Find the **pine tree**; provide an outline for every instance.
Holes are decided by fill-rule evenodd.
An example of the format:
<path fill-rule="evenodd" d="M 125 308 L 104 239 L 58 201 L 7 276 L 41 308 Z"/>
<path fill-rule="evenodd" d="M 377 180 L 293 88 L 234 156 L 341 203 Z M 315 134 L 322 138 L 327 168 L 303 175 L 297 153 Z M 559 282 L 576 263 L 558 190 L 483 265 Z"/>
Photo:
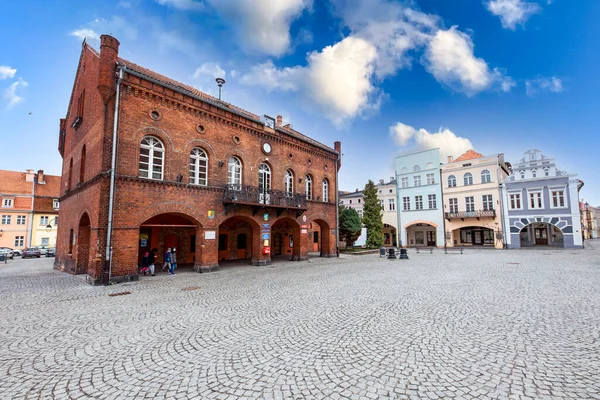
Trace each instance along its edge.
<path fill-rule="evenodd" d="M 339 229 L 340 237 L 345 241 L 346 247 L 354 245 L 353 244 L 361 234 L 362 226 L 360 217 L 358 213 L 355 209 L 341 205 L 339 209 Z"/>
<path fill-rule="evenodd" d="M 377 189 L 372 180 L 369 180 L 363 192 L 363 200 L 364 204 L 363 209 L 363 216 L 362 223 L 367 227 L 367 235 L 366 248 L 378 248 L 382 246 L 383 242 L 383 227 L 381 206 L 377 194 Z"/>

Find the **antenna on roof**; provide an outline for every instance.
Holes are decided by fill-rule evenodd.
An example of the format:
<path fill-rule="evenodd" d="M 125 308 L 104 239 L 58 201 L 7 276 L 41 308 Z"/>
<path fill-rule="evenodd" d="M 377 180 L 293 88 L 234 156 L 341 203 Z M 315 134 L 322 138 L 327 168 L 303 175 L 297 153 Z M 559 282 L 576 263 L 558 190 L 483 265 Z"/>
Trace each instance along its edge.
<path fill-rule="evenodd" d="M 224 84 L 226 83 L 225 79 L 221 78 L 217 78 L 215 79 L 219 87 L 219 100 L 221 100 L 221 89 L 223 85 Z"/>

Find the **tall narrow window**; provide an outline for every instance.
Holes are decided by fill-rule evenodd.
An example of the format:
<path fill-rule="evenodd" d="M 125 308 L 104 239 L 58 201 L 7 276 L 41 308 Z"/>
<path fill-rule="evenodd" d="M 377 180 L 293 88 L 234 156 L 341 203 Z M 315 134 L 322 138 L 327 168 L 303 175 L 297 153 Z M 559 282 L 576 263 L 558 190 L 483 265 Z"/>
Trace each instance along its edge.
<path fill-rule="evenodd" d="M 259 199 L 260 203 L 266 204 L 270 204 L 271 175 L 271 171 L 269 166 L 265 163 L 262 163 L 259 167 L 259 191 L 260 195 Z"/>
<path fill-rule="evenodd" d="M 481 183 L 490 183 L 491 181 L 491 174 L 489 170 L 483 170 L 481 173 Z"/>
<path fill-rule="evenodd" d="M 531 192 L 529 193 L 530 203 L 530 208 L 533 209 L 539 209 L 543 208 L 542 194 L 540 190 L 535 192 Z"/>
<path fill-rule="evenodd" d="M 458 213 L 458 199 L 456 198 L 450 198 L 449 201 L 449 212 L 452 213 Z"/>
<path fill-rule="evenodd" d="M 558 208 L 565 207 L 565 201 L 564 190 L 553 190 L 551 191 L 552 201 L 552 207 L 554 208 Z"/>
<path fill-rule="evenodd" d="M 388 198 L 389 204 L 389 211 L 395 211 L 395 199 L 391 198 L 389 200 Z"/>
<path fill-rule="evenodd" d="M 408 186 L 408 177 L 404 177 L 402 178 L 401 179 L 401 187 L 403 188 L 407 188 Z"/>
<path fill-rule="evenodd" d="M 410 210 L 410 197 L 403 197 L 403 210 L 406 211 Z"/>
<path fill-rule="evenodd" d="M 156 138 L 151 136 L 147 136 L 142 139 L 140 146 L 139 171 L 139 177 L 158 180 L 163 180 L 164 158 L 164 147 L 161 141 Z"/>
<path fill-rule="evenodd" d="M 421 186 L 421 176 L 419 175 L 413 177 L 414 179 L 414 186 Z"/>
<path fill-rule="evenodd" d="M 418 210 L 422 210 L 423 208 L 423 198 L 420 194 L 419 196 L 415 196 L 415 209 Z"/>
<path fill-rule="evenodd" d="M 69 238 L 69 249 L 68 254 L 71 255 L 72 255 L 73 251 L 74 239 L 74 233 L 73 229 L 70 229 Z"/>
<path fill-rule="evenodd" d="M 85 98 L 85 88 L 80 95 L 78 99 L 77 110 L 77 117 L 82 117 L 84 112 Z"/>
<path fill-rule="evenodd" d="M 71 158 L 69 166 L 68 176 L 67 189 L 69 192 L 71 189 L 72 174 L 73 166 L 73 159 Z"/>
<path fill-rule="evenodd" d="M 456 187 L 456 177 L 453 175 L 451 175 L 447 177 L 448 183 L 448 187 Z"/>
<path fill-rule="evenodd" d="M 323 201 L 324 202 L 328 202 L 328 191 L 329 193 L 328 186 L 329 186 L 328 183 L 327 179 L 323 179 L 322 185 Z"/>
<path fill-rule="evenodd" d="M 429 185 L 435 184 L 435 178 L 433 173 L 431 173 L 426 175 L 427 183 Z"/>
<path fill-rule="evenodd" d="M 475 204 L 473 195 L 468 197 L 465 197 L 465 211 L 470 212 L 474 212 L 475 210 Z"/>
<path fill-rule="evenodd" d="M 465 186 L 472 185 L 473 183 L 473 177 L 471 173 L 468 173 L 464 174 L 464 184 Z"/>
<path fill-rule="evenodd" d="M 310 175 L 306 175 L 305 180 L 305 188 L 307 200 L 312 200 L 312 179 Z"/>
<path fill-rule="evenodd" d="M 492 195 L 482 195 L 483 210 L 486 211 L 492 211 L 493 209 L 493 199 Z"/>
<path fill-rule="evenodd" d="M 84 182 L 85 173 L 86 155 L 86 145 L 84 145 L 82 149 L 81 155 L 80 166 L 80 171 L 79 182 L 82 183 Z"/>
<path fill-rule="evenodd" d="M 190 154 L 190 183 L 196 185 L 207 186 L 208 157 L 206 153 L 203 149 L 199 148 L 193 148 Z"/>
<path fill-rule="evenodd" d="M 512 193 L 509 195 L 510 201 L 510 209 L 521 209 L 521 194 L 519 193 Z"/>
<path fill-rule="evenodd" d="M 294 188 L 293 190 L 294 182 L 294 175 L 292 171 L 288 169 L 287 171 L 286 169 L 285 182 L 285 191 L 287 196 L 292 196 L 293 194 Z"/>
<path fill-rule="evenodd" d="M 437 207 L 437 202 L 436 195 L 434 194 L 429 194 L 428 197 L 428 203 L 429 209 L 436 209 Z"/>
<path fill-rule="evenodd" d="M 231 157 L 228 162 L 228 185 L 230 185 L 236 190 L 241 190 L 242 180 L 242 165 L 240 160 L 236 157 Z"/>

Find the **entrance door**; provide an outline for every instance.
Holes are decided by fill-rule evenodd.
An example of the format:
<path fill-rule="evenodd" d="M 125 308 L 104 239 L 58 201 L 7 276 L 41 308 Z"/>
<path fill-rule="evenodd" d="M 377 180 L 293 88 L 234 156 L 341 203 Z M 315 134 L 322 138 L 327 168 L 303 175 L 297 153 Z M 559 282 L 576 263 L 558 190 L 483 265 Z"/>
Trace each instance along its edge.
<path fill-rule="evenodd" d="M 475 231 L 473 232 L 474 236 L 474 242 L 472 242 L 476 245 L 482 245 L 483 243 L 482 236 L 482 232 L 480 231 Z"/>
<path fill-rule="evenodd" d="M 436 232 L 434 231 L 427 231 L 427 246 L 436 246 Z"/>
<path fill-rule="evenodd" d="M 237 257 L 238 259 L 242 259 L 246 258 L 247 238 L 246 234 L 238 234 L 237 239 Z"/>
<path fill-rule="evenodd" d="M 273 251 L 275 256 L 277 256 L 282 254 L 282 237 L 281 233 L 275 233 L 273 236 Z"/>
<path fill-rule="evenodd" d="M 547 229 L 545 228 L 534 228 L 535 242 L 536 245 L 548 245 Z"/>

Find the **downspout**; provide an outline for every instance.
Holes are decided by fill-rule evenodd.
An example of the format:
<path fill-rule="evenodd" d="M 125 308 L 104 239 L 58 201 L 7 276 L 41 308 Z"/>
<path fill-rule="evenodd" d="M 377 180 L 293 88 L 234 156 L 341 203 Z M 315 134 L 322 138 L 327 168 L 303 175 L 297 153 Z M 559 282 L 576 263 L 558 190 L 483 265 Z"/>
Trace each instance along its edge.
<path fill-rule="evenodd" d="M 497 169 L 497 180 L 499 183 L 499 193 L 501 210 L 500 215 L 501 224 L 503 237 L 502 239 L 503 245 L 503 249 L 507 249 L 506 237 L 507 233 L 506 231 L 504 213 L 508 211 L 505 208 L 504 199 L 504 195 L 503 191 L 505 190 L 504 184 L 505 186 L 504 180 L 502 181 L 500 180 L 501 176 L 500 171 L 502 168 L 501 166 L 500 169 Z"/>
<path fill-rule="evenodd" d="M 32 239 L 33 232 L 34 218 L 35 212 L 34 208 L 35 202 L 35 181 L 38 177 L 34 177 L 32 184 L 32 200 L 31 213 L 30 224 L 29 235 L 28 239 L 29 245 L 26 247 L 31 247 L 33 246 Z"/>
<path fill-rule="evenodd" d="M 396 212 L 397 216 L 397 244 L 398 248 L 402 248 L 403 246 L 401 232 L 401 207 L 402 205 L 403 208 L 403 204 L 401 205 L 400 199 L 400 188 L 399 184 L 400 180 L 399 175 L 395 170 L 396 184 L 396 196 L 397 208 Z"/>
<path fill-rule="evenodd" d="M 117 83 L 116 94 L 114 118 L 113 131 L 112 153 L 110 182 L 109 201 L 106 250 L 105 259 L 109 260 L 108 283 L 110 283 L 112 271 L 112 251 L 111 247 L 112 227 L 113 217 L 114 195 L 116 159 L 117 135 L 117 131 L 119 111 L 120 87 L 123 77 L 123 70 L 127 67 L 119 67 L 119 78 Z"/>
<path fill-rule="evenodd" d="M 336 247 L 336 257 L 339 257 L 339 193 L 338 170 L 338 165 L 341 155 L 342 154 L 338 153 L 335 164 L 336 176 L 335 197 L 336 217 L 336 243 L 335 241 Z"/>

